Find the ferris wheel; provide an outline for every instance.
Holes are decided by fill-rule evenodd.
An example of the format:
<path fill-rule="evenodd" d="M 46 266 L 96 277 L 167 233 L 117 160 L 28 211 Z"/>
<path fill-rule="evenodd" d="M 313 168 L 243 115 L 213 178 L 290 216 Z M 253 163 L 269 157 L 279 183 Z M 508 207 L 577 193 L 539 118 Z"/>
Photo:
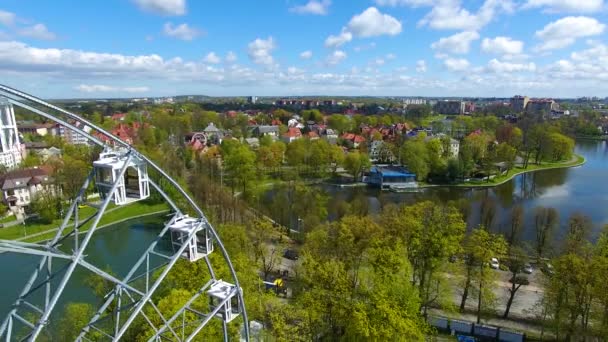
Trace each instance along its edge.
<path fill-rule="evenodd" d="M 67 211 L 53 239 L 43 243 L 29 243 L 10 240 L 0 240 L 0 251 L 38 256 L 40 259 L 0 327 L 0 338 L 8 341 L 16 339 L 34 341 L 49 324 L 51 316 L 78 266 L 112 283 L 112 288 L 104 297 L 103 303 L 81 331 L 76 341 L 107 340 L 116 341 L 122 338 L 135 320 L 145 321 L 152 333 L 148 341 L 191 341 L 213 320 L 220 320 L 223 330 L 224 340 L 228 340 L 228 325 L 241 315 L 243 322 L 243 338 L 249 342 L 249 327 L 242 289 L 228 254 L 217 233 L 202 211 L 184 189 L 156 164 L 129 145 L 98 126 L 72 113 L 33 96 L 4 85 L 0 85 L 0 95 L 10 103 L 51 120 L 87 138 L 104 149 Z M 88 260 L 85 251 L 109 205 L 123 206 L 149 197 L 151 190 L 157 192 L 172 209 L 172 214 L 156 238 L 122 278 L 118 278 Z M 206 264 L 209 280 L 180 308 L 172 315 L 162 314 L 152 298 L 180 258 L 192 263 L 201 262 Z M 79 206 L 85 202 L 85 190 L 94 183 L 102 200 L 94 204 L 87 203 L 97 211 L 89 217 L 79 217 Z M 209 255 L 219 252 L 228 267 L 231 279 L 218 279 Z M 161 180 L 169 183 L 189 206 L 189 212 L 196 213 L 190 216 L 176 205 L 177 198 L 172 198 L 158 185 Z M 104 135 L 113 143 L 111 147 L 92 134 L 92 130 Z M 69 253 L 58 247 L 66 243 L 73 243 Z M 170 241 L 171 248 L 162 247 L 164 241 Z M 85 224 L 89 225 L 87 231 L 81 231 Z M 149 319 L 153 313 L 155 320 Z"/>

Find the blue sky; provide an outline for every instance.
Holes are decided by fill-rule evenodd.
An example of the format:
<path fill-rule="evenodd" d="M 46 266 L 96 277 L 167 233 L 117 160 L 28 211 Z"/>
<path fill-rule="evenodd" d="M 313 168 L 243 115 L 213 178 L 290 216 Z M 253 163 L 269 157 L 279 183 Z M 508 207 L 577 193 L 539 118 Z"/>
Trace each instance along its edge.
<path fill-rule="evenodd" d="M 0 70 L 2 82 L 44 97 L 134 97 L 188 94 L 227 95 L 378 95 L 407 96 L 509 96 L 516 94 L 551 97 L 608 96 L 608 47 L 606 23 L 608 4 L 602 0 L 264 0 L 253 1 L 135 0 L 75 1 L 4 0 L 0 5 Z"/>

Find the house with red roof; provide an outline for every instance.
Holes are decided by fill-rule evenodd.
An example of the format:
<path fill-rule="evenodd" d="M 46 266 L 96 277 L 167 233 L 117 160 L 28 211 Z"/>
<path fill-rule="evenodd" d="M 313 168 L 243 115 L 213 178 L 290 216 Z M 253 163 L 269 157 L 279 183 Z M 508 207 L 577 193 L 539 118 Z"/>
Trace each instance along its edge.
<path fill-rule="evenodd" d="M 282 140 L 286 143 L 290 143 L 295 140 L 299 139 L 302 137 L 302 133 L 300 129 L 297 127 L 290 127 L 286 133 L 282 135 Z"/>
<path fill-rule="evenodd" d="M 116 113 L 111 116 L 111 118 L 112 120 L 118 122 L 123 122 L 126 118 L 127 114 L 125 113 Z"/>

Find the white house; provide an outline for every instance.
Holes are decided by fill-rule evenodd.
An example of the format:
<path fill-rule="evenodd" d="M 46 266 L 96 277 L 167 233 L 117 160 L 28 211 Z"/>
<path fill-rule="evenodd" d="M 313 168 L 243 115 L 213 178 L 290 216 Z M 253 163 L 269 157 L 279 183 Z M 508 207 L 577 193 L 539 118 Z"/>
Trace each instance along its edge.
<path fill-rule="evenodd" d="M 37 168 L 24 169 L 11 171 L 5 174 L 0 177 L 0 182 L 4 200 L 10 210 L 18 214 L 23 214 L 24 210 L 31 202 L 40 191 L 48 191 L 55 192 L 49 169 L 35 167 Z"/>

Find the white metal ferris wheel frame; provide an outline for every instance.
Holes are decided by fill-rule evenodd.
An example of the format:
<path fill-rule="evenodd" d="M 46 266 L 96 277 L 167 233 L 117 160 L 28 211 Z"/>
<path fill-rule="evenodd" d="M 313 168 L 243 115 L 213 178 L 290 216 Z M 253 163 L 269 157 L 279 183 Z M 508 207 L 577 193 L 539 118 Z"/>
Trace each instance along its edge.
<path fill-rule="evenodd" d="M 113 341 L 120 340 L 135 319 L 141 316 L 155 332 L 150 341 L 172 340 L 177 341 L 191 341 L 213 317 L 219 313 L 230 297 L 220 301 L 208 314 L 192 307 L 195 301 L 202 296 L 217 279 L 209 258 L 204 257 L 211 279 L 204 285 L 173 316 L 166 318 L 151 299 L 153 295 L 186 248 L 186 243 L 172 255 L 167 255 L 156 250 L 159 241 L 168 233 L 170 224 L 183 214 L 175 203 L 151 178 L 150 183 L 175 211 L 175 215 L 166 225 L 123 279 L 119 279 L 86 261 L 84 252 L 113 196 L 106 197 L 95 214 L 84 219 L 78 218 L 78 206 L 83 200 L 83 195 L 93 177 L 93 170 L 87 178 L 65 216 L 54 238 L 45 244 L 19 242 L 10 240 L 0 240 L 0 251 L 42 256 L 41 260 L 0 326 L 0 338 L 9 341 L 17 337 L 16 323 L 30 329 L 22 340 L 35 341 L 49 321 L 51 315 L 75 269 L 78 265 L 113 283 L 114 287 L 105 297 L 105 301 L 78 336 L 77 341 L 89 341 L 88 335 L 93 332 Z M 72 120 L 88 126 L 111 139 L 114 144 L 127 149 L 127 161 L 121 169 L 119 179 L 123 175 L 132 159 L 143 161 L 171 184 L 187 202 L 211 234 L 229 268 L 234 286 L 230 295 L 238 299 L 238 309 L 243 317 L 245 340 L 249 341 L 249 327 L 243 295 L 234 267 L 224 246 L 215 230 L 191 197 L 175 180 L 148 158 L 102 128 L 72 113 L 33 96 L 7 86 L 0 84 L 0 96 L 7 98 L 9 102 L 53 121 L 86 137 L 99 146 L 106 146 L 101 140 L 67 121 Z M 70 236 L 74 236 L 74 246 L 71 254 L 60 251 L 58 246 Z M 52 271 L 52 258 L 68 261 L 60 270 Z M 92 220 L 92 224 L 80 242 L 78 236 L 80 227 Z M 28 300 L 32 294 L 41 292 L 43 298 L 42 303 L 37 305 Z M 113 324 L 112 331 L 108 332 L 96 326 L 110 319 Z M 150 311 L 160 319 L 161 323 L 158 327 L 149 319 Z M 165 259 L 161 265 L 150 265 L 151 257 Z M 186 313 L 193 315 L 198 319 L 186 324 L 185 317 Z M 224 341 L 228 339 L 227 322 L 223 320 Z M 146 283 L 142 291 L 133 282 L 142 280 Z M 185 335 L 186 325 L 196 326 L 189 335 Z M 182 322 L 181 330 L 172 328 L 180 317 Z M 51 110 L 65 116 L 66 120 L 46 112 Z M 29 312 L 39 317 L 32 323 L 31 317 L 23 317 Z M 118 179 L 113 185 L 109 194 L 113 194 L 118 184 Z M 51 283 L 56 279 L 61 279 L 56 287 Z M 144 311 L 146 305 L 152 310 Z M 193 229 L 190 238 L 196 233 Z M 37 283 L 38 277 L 43 279 Z"/>

